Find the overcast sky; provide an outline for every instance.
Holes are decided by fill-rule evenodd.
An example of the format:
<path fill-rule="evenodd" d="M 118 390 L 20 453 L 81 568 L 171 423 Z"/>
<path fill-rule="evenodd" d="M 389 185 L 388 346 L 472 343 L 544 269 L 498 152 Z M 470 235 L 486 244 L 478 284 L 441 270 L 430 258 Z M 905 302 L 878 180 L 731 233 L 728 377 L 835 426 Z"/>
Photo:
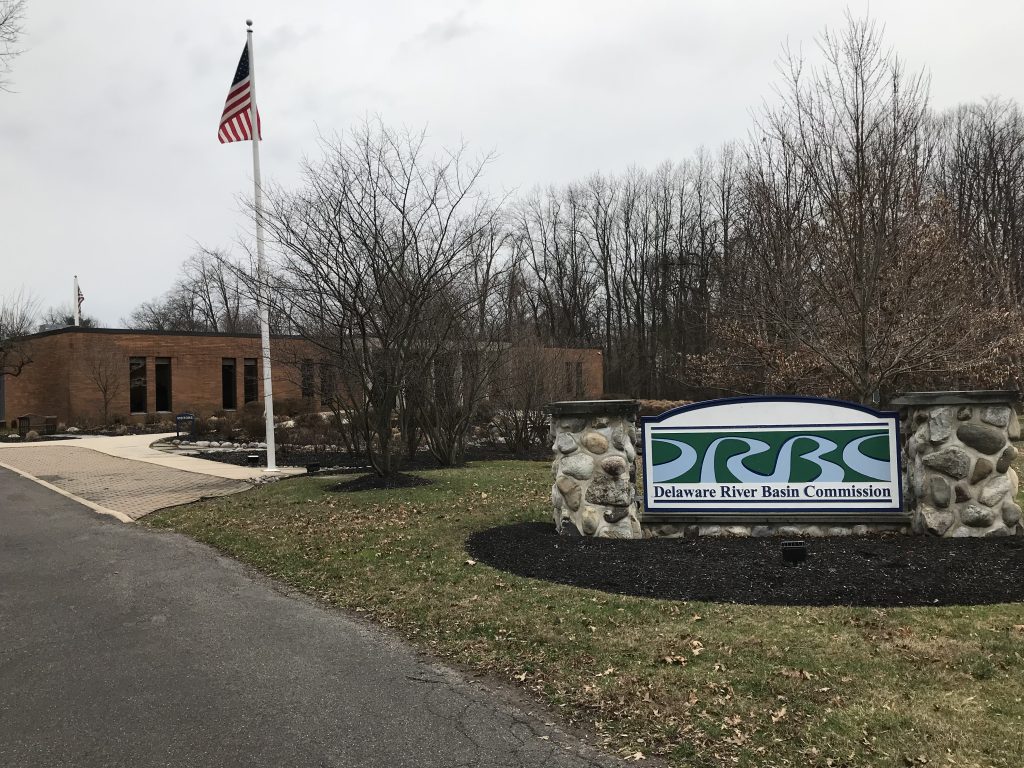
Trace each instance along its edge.
<path fill-rule="evenodd" d="M 786 39 L 813 55 L 815 38 L 825 26 L 840 26 L 845 7 L 861 16 L 869 4 L 810 0 L 619 0 L 358 1 L 353 0 L 239 1 L 182 0 L 161 4 L 131 0 L 28 0 L 23 55 L 14 63 L 13 92 L 0 95 L 0 295 L 23 286 L 45 305 L 70 304 L 73 274 L 79 274 L 87 313 L 114 327 L 140 302 L 164 292 L 196 245 L 230 247 L 246 229 L 237 196 L 251 192 L 251 147 L 217 143 L 218 118 L 245 38 L 244 19 L 254 18 L 258 97 L 264 130 L 263 175 L 286 184 L 294 180 L 301 156 L 318 154 L 317 134 L 343 130 L 367 115 L 379 114 L 389 125 L 424 127 L 438 144 L 467 140 L 473 150 L 498 153 L 485 182 L 496 191 L 521 189 L 688 157 L 698 148 L 745 137 L 754 111 L 779 79 L 774 64 Z M 885 26 L 888 41 L 913 68 L 928 68 L 933 105 L 941 108 L 994 95 L 1024 100 L 1024 4 L 1018 0 L 875 0 L 870 13 Z"/>

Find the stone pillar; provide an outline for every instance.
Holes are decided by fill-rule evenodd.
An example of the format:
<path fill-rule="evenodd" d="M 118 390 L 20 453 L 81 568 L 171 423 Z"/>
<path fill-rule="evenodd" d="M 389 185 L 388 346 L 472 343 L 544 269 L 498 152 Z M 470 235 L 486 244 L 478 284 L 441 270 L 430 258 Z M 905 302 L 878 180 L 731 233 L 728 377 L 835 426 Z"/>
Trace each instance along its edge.
<path fill-rule="evenodd" d="M 637 431 L 634 423 L 638 412 L 638 403 L 630 400 L 608 400 L 604 401 L 569 401 L 552 403 L 547 408 L 550 418 L 550 436 L 554 452 L 552 497 L 554 522 L 560 534 L 620 538 L 638 538 L 642 536 L 635 488 Z"/>
<path fill-rule="evenodd" d="M 903 450 L 903 495 L 914 532 L 949 537 L 966 537 L 1004 535 L 1024 535 L 1020 507 L 1017 503 L 1018 477 L 1011 464 L 1018 452 L 1010 441 L 1020 438 L 1020 426 L 1014 406 L 1020 395 L 1014 391 L 909 392 L 895 399 L 892 405 L 900 407 Z"/>

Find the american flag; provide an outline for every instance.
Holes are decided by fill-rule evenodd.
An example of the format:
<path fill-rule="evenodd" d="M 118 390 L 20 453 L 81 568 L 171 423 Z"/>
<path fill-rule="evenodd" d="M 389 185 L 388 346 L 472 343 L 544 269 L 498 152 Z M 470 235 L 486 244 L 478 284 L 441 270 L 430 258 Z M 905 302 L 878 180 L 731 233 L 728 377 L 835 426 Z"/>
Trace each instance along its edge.
<path fill-rule="evenodd" d="M 76 288 L 77 292 L 77 302 L 79 307 L 81 307 L 81 304 L 84 302 L 85 298 L 80 289 L 81 288 Z"/>
<path fill-rule="evenodd" d="M 218 137 L 221 143 L 252 140 L 250 113 L 251 93 L 251 83 L 248 45 L 243 50 L 229 92 L 219 126 Z M 260 117 L 257 109 L 257 121 L 260 140 L 262 137 Z"/>

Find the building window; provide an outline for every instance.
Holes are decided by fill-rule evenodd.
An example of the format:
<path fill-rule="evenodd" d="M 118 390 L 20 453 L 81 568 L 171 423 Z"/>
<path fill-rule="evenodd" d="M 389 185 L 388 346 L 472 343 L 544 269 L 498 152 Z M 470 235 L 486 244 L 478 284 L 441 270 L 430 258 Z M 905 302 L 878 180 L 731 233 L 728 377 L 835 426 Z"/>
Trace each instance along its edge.
<path fill-rule="evenodd" d="M 155 359 L 155 410 L 158 412 L 168 412 L 172 410 L 172 384 L 171 359 L 159 357 Z"/>
<path fill-rule="evenodd" d="M 301 397 L 306 398 L 312 398 L 314 395 L 314 368 L 312 360 L 306 359 L 300 363 L 300 375 Z"/>
<path fill-rule="evenodd" d="M 235 409 L 237 405 L 236 392 L 237 387 L 236 370 L 236 361 L 232 358 L 224 358 L 222 361 L 222 407 L 226 410 L 231 410 Z"/>
<path fill-rule="evenodd" d="M 585 395 L 583 375 L 583 367 L 582 362 L 576 362 L 575 365 L 576 387 L 576 391 L 575 395 L 578 399 L 582 399 Z"/>
<path fill-rule="evenodd" d="M 145 413 L 147 409 L 147 384 L 146 357 L 129 357 L 129 377 L 130 411 L 134 413 Z"/>
<path fill-rule="evenodd" d="M 243 384 L 244 392 L 244 403 L 254 402 L 258 400 L 258 373 L 257 360 L 254 358 L 244 358 Z"/>
<path fill-rule="evenodd" d="M 321 403 L 328 405 L 332 404 L 336 402 L 337 387 L 337 380 L 336 373 L 333 367 L 328 363 L 320 361 L 320 395 Z"/>

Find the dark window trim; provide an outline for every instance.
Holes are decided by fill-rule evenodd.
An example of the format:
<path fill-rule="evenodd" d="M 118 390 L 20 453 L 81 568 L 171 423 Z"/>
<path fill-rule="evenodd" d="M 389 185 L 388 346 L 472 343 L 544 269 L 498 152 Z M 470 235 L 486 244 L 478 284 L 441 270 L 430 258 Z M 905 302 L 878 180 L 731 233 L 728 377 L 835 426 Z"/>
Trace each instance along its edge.
<path fill-rule="evenodd" d="M 144 415 L 148 413 L 148 358 L 145 356 L 128 356 L 129 372 L 129 411 L 130 415 Z M 143 408 L 140 410 L 133 408 L 134 403 L 133 390 L 142 389 Z M 140 369 L 133 368 L 133 362 L 142 360 L 142 364 Z M 135 387 L 132 380 L 141 378 L 141 387 Z M 136 370 L 142 370 L 141 377 L 135 375 Z"/>
<path fill-rule="evenodd" d="M 154 413 L 173 413 L 173 375 L 172 358 L 168 356 L 154 357 Z M 167 370 L 167 408 L 160 408 L 160 388 L 159 371 L 161 366 L 166 366 Z"/>
<path fill-rule="evenodd" d="M 221 382 L 222 410 L 227 411 L 233 411 L 237 410 L 238 404 L 238 397 L 237 358 L 227 357 L 221 358 Z M 230 368 L 231 383 L 229 388 L 225 379 L 225 373 Z M 225 396 L 230 392 L 231 396 L 229 405 Z"/>
<path fill-rule="evenodd" d="M 315 372 L 314 360 L 306 358 L 300 362 L 300 396 L 307 399 L 315 397 Z"/>
<path fill-rule="evenodd" d="M 259 390 L 260 376 L 258 358 L 243 358 L 243 404 L 260 401 Z M 251 380 L 252 386 L 252 398 L 249 397 L 250 392 L 249 385 Z M 252 369 L 252 376 L 248 375 Z"/>

